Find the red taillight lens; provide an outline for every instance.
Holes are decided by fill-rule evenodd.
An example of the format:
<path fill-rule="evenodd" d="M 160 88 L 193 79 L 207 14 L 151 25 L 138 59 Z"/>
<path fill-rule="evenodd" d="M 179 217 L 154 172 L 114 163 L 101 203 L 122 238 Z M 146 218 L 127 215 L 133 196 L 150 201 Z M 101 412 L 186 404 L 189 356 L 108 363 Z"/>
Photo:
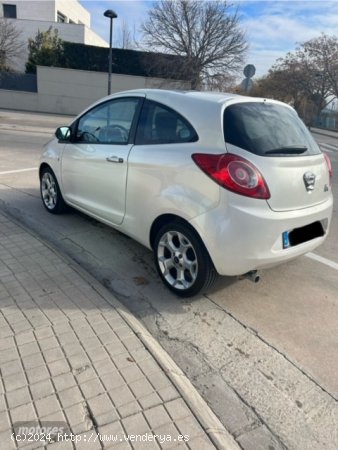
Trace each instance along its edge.
<path fill-rule="evenodd" d="M 216 155 L 215 154 L 193 154 L 192 158 L 197 165 L 202 170 L 217 183 L 224 188 L 241 195 L 259 199 L 270 199 L 270 193 L 267 185 L 260 171 L 251 163 L 247 160 L 239 156 L 232 154 L 226 154 Z"/>
<path fill-rule="evenodd" d="M 332 176 L 332 167 L 331 162 L 327 154 L 325 153 L 324 152 L 324 157 L 326 162 L 329 174 L 329 178 L 330 184 L 331 186 Z"/>

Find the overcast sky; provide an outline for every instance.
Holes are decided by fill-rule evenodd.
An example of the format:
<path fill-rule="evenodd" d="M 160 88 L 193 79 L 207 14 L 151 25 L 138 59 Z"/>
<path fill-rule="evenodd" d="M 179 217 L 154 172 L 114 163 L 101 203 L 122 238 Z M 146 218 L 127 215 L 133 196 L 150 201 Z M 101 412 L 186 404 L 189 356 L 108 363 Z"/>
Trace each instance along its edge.
<path fill-rule="evenodd" d="M 321 32 L 338 35 L 338 1 L 314 0 L 301 1 L 297 0 L 267 0 L 263 1 L 251 0 L 243 1 L 234 0 L 230 2 L 239 7 L 240 21 L 250 46 L 247 62 L 255 65 L 257 69 L 256 77 L 265 74 L 278 57 L 284 56 L 288 51 L 293 51 L 297 44 L 315 37 L 319 36 Z M 154 3 L 150 0 L 123 0 L 113 1 L 79 0 L 92 14 L 92 29 L 108 41 L 109 37 L 109 20 L 102 15 L 106 9 L 112 9 L 118 14 L 118 18 L 114 20 L 114 46 L 118 41 L 122 22 L 126 21 L 132 29 L 138 30 L 140 24 L 147 15 L 147 11 Z"/>

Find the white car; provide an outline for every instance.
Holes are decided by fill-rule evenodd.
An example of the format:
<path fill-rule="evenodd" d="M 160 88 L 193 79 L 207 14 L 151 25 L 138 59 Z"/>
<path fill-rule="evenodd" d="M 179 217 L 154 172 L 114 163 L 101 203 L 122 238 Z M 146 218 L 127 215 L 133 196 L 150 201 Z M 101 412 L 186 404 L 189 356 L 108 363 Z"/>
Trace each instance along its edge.
<path fill-rule="evenodd" d="M 50 213 L 60 213 L 69 205 L 126 234 L 153 250 L 157 269 L 165 285 L 179 296 L 191 296 L 207 289 L 218 274 L 231 276 L 244 274 L 285 262 L 314 249 L 324 241 L 328 233 L 332 213 L 331 168 L 329 159 L 320 149 L 294 110 L 288 105 L 272 100 L 239 96 L 231 94 L 141 89 L 122 92 L 102 99 L 81 113 L 70 126 L 57 129 L 55 138 L 45 146 L 40 163 L 41 196 L 44 205 Z"/>

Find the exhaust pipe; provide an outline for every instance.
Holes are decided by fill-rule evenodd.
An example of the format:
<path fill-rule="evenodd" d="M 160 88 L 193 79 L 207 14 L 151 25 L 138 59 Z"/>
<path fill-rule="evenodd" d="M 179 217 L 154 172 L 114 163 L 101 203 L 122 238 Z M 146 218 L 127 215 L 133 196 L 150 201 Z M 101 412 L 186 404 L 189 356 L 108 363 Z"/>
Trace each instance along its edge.
<path fill-rule="evenodd" d="M 245 274 L 244 277 L 255 283 L 258 283 L 260 281 L 260 277 L 257 271 L 258 270 L 252 270 Z"/>

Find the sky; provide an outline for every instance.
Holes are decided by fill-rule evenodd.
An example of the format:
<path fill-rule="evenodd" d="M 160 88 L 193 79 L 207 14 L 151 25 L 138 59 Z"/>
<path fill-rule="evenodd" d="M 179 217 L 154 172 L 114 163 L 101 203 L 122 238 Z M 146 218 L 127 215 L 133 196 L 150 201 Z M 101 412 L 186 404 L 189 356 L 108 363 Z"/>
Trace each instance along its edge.
<path fill-rule="evenodd" d="M 285 56 L 287 52 L 295 50 L 298 44 L 310 39 L 317 37 L 323 32 L 330 35 L 338 34 L 338 1 L 314 0 L 265 0 L 261 1 L 253 0 L 242 1 L 238 0 L 231 0 L 232 4 L 239 9 L 240 23 L 241 27 L 245 33 L 249 48 L 245 64 L 254 64 L 256 68 L 255 78 L 264 75 L 279 57 Z M 92 21 L 92 29 L 105 39 L 109 41 L 109 20 L 102 15 L 106 9 L 112 9 L 118 14 L 118 18 L 114 20 L 114 34 L 113 47 L 118 45 L 121 34 L 121 27 L 124 20 L 131 29 L 138 31 L 140 23 L 147 17 L 147 11 L 152 7 L 153 1 L 149 0 L 119 0 L 115 1 L 103 0 L 80 0 L 81 4 L 91 13 Z"/>

